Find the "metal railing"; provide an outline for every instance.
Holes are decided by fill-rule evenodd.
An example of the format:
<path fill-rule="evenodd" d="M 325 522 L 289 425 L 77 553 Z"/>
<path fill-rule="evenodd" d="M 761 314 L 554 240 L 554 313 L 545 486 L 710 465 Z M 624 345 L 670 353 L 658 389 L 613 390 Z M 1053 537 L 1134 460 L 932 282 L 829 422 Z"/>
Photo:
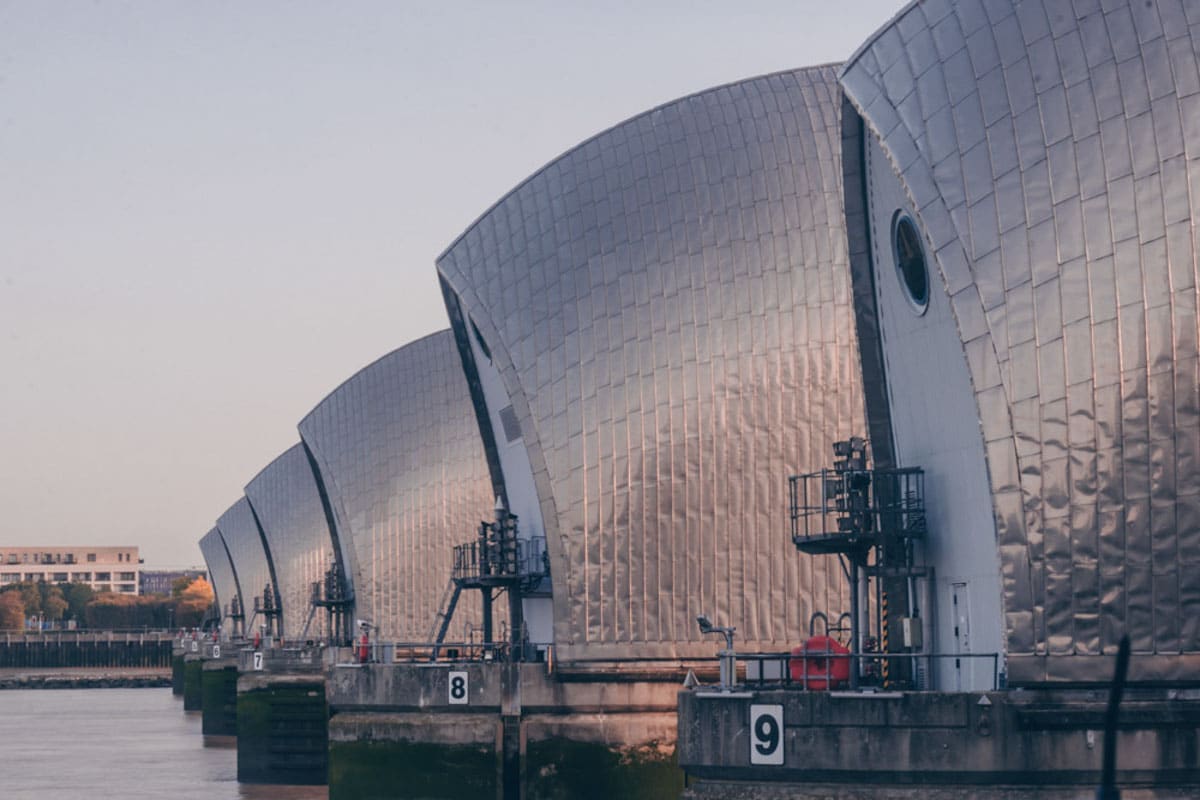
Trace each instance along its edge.
<path fill-rule="evenodd" d="M 361 658 L 364 645 L 360 643 L 339 648 L 338 659 L 339 664 L 360 663 L 391 664 L 396 663 L 430 663 L 436 648 L 438 662 L 497 662 L 509 660 L 512 654 L 512 644 L 506 640 L 487 643 L 478 641 L 433 643 L 427 642 L 403 642 L 369 641 L 366 645 L 366 659 Z M 532 645 L 532 647 L 550 649 L 550 645 Z"/>
<path fill-rule="evenodd" d="M 926 531 L 924 496 L 924 472 L 918 468 L 894 468 L 890 469 L 861 469 L 843 472 L 827 470 L 789 477 L 789 513 L 793 540 L 797 541 L 836 534 L 882 532 L 920 538 Z"/>
<path fill-rule="evenodd" d="M 857 655 L 834 652 L 810 652 L 803 654 L 781 653 L 738 653 L 736 659 L 744 663 L 746 687 L 755 688 L 782 688 L 808 691 L 847 688 L 849 684 L 847 676 L 852 669 L 859 669 L 859 689 L 927 691 L 914 686 L 914 682 L 895 679 L 885 682 L 879 676 L 883 675 L 885 665 L 893 667 L 907 661 L 911 663 L 914 671 L 923 662 L 927 676 L 934 661 L 950 659 L 959 660 L 983 660 L 992 662 L 992 691 L 999 690 L 999 653 L 987 653 L 932 654 L 926 653 L 870 653 Z M 808 670 L 810 662 L 818 665 L 817 670 Z M 793 677 L 793 666 L 797 667 L 797 676 Z"/>
<path fill-rule="evenodd" d="M 455 546 L 453 552 L 453 578 L 457 580 L 494 576 L 519 577 L 523 578 L 544 576 L 548 572 L 547 567 L 545 538 L 539 536 L 526 539 L 515 539 L 515 548 L 508 545 L 484 545 L 477 541 Z"/>

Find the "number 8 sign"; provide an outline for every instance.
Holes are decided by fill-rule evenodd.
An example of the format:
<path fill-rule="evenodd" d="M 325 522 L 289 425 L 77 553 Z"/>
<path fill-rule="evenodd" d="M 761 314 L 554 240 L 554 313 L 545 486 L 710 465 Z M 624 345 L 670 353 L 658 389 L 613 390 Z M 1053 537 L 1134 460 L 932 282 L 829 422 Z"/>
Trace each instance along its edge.
<path fill-rule="evenodd" d="M 750 705 L 750 764 L 755 765 L 784 765 L 783 721 L 783 705 Z"/>
<path fill-rule="evenodd" d="M 449 680 L 448 685 L 448 702 L 451 704 L 469 704 L 469 684 L 468 673 L 465 671 L 451 671 L 448 676 Z"/>

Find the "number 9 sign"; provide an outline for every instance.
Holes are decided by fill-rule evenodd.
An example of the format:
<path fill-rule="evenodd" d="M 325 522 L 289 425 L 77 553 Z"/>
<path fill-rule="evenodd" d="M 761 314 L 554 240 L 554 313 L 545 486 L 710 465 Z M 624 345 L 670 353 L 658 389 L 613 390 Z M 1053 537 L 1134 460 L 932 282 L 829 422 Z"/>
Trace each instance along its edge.
<path fill-rule="evenodd" d="M 782 766 L 784 762 L 783 719 L 783 705 L 750 705 L 750 764 L 755 765 L 773 765 Z"/>

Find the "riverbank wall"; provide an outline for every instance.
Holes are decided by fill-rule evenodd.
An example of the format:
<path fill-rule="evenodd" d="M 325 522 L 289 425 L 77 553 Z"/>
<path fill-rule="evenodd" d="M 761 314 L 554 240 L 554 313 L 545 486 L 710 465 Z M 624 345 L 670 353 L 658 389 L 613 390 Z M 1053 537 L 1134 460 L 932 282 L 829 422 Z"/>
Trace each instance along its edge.
<path fill-rule="evenodd" d="M 54 669 L 32 670 L 0 670 L 0 690 L 47 689 L 143 688 L 161 688 L 171 686 L 170 669 L 140 669 L 118 670 L 101 668 L 95 669 L 81 669 L 72 670 Z"/>
<path fill-rule="evenodd" d="M 1029 690 L 965 693 L 911 692 L 803 692 L 794 690 L 720 691 L 706 687 L 679 693 L 679 760 L 688 777 L 689 789 L 683 797 L 696 800 L 774 800 L 778 798 L 952 798 L 1069 798 L 1090 796 L 1101 779 L 1107 693 L 1096 690 Z M 1150 792 L 1142 797 L 1200 797 L 1200 692 L 1193 689 L 1127 689 L 1116 723 L 1116 778 L 1123 791 Z"/>
<path fill-rule="evenodd" d="M 174 638 L 167 632 L 135 632 L 125 633 L 103 632 L 63 631 L 59 632 L 6 634 L 0 635 L 0 669 L 73 668 L 170 668 Z"/>

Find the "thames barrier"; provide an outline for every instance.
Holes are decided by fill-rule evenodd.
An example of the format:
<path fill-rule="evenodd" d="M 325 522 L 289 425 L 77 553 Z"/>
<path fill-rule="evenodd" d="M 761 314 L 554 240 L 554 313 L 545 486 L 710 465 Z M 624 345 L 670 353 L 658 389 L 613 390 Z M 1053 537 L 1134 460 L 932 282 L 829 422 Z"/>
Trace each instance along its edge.
<path fill-rule="evenodd" d="M 218 600 L 208 629 L 175 640 L 176 689 L 214 731 L 236 736 L 241 782 L 328 784 L 331 799 L 364 798 L 1200 797 L 1200 784 L 1200 12 L 1194 0 L 917 0 L 842 62 L 745 79 L 664 104 L 602 132 L 544 166 L 485 211 L 435 261 L 450 327 L 404 345 L 354 374 L 297 423 L 297 442 L 255 476 L 200 542 Z"/>

